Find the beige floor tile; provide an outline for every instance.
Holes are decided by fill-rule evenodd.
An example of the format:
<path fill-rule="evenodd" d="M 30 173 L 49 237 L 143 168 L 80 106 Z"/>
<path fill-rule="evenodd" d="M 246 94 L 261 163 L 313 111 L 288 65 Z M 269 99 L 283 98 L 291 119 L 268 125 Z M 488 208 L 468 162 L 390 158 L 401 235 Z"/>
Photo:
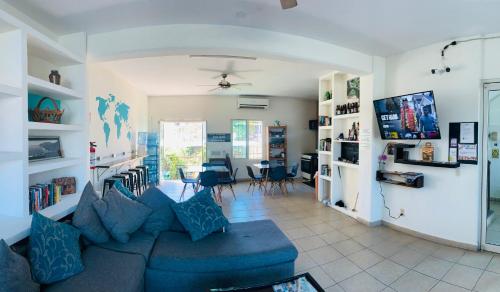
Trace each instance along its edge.
<path fill-rule="evenodd" d="M 370 274 L 383 283 L 387 285 L 391 284 L 395 281 L 401 276 L 408 271 L 408 269 L 400 265 L 388 260 L 385 260 L 373 266 L 366 270 Z"/>
<path fill-rule="evenodd" d="M 326 223 L 322 223 L 318 224 L 309 226 L 310 231 L 311 230 L 318 235 L 319 235 L 335 231 L 335 229 L 328 224 Z"/>
<path fill-rule="evenodd" d="M 474 288 L 475 291 L 482 292 L 496 292 L 500 291 L 500 274 L 495 273 L 487 271 L 485 271 L 482 275 Z"/>
<path fill-rule="evenodd" d="M 385 240 L 373 246 L 369 247 L 371 250 L 384 257 L 390 257 L 400 251 L 403 247 L 404 246 L 399 243 L 397 243 L 390 241 Z"/>
<path fill-rule="evenodd" d="M 352 225 L 344 228 L 340 228 L 339 231 L 345 234 L 349 237 L 353 237 L 367 232 L 368 231 L 368 227 L 358 224 L 354 225 Z"/>
<path fill-rule="evenodd" d="M 334 280 L 320 267 L 319 266 L 314 268 L 307 271 L 307 272 L 311 274 L 311 275 L 322 288 L 324 289 L 328 287 L 332 286 L 336 284 Z"/>
<path fill-rule="evenodd" d="M 465 289 L 465 288 L 453 285 L 451 285 L 451 284 L 441 281 L 433 287 L 430 291 L 433 292 L 467 292 L 471 290 Z"/>
<path fill-rule="evenodd" d="M 347 256 L 363 249 L 365 247 L 361 245 L 355 241 L 348 239 L 350 240 L 346 240 L 338 242 L 332 244 L 332 246 L 345 256 Z"/>
<path fill-rule="evenodd" d="M 384 290 L 386 286 L 367 273 L 365 272 L 361 272 L 339 283 L 340 286 L 347 292 L 376 292 Z"/>
<path fill-rule="evenodd" d="M 330 287 L 326 289 L 325 288 L 325 292 L 345 292 L 345 290 L 344 289 L 339 286 L 341 285 L 335 285 Z"/>
<path fill-rule="evenodd" d="M 314 236 L 315 235 L 309 228 L 305 227 L 298 227 L 300 228 L 290 229 L 285 231 L 285 232 L 289 239 L 294 240 L 306 237 Z"/>
<path fill-rule="evenodd" d="M 343 258 L 336 261 L 326 264 L 322 266 L 323 270 L 336 282 L 340 282 L 362 271 L 361 269 L 345 258 Z"/>
<path fill-rule="evenodd" d="M 347 236 L 338 231 L 333 231 L 321 235 L 319 236 L 329 244 L 332 244 L 341 241 L 347 240 L 348 238 Z"/>
<path fill-rule="evenodd" d="M 493 255 L 489 253 L 483 252 L 466 252 L 464 256 L 458 261 L 458 263 L 469 266 L 481 269 L 485 269 L 488 265 L 493 257 Z"/>
<path fill-rule="evenodd" d="M 299 253 L 298 257 L 295 262 L 295 271 L 298 272 L 304 271 L 312 268 L 317 266 L 317 265 L 311 257 L 305 253 Z"/>
<path fill-rule="evenodd" d="M 468 289 L 472 289 L 481 275 L 482 274 L 482 270 L 458 264 L 455 264 L 442 279 L 443 281 Z"/>
<path fill-rule="evenodd" d="M 455 262 L 459 261 L 465 253 L 465 251 L 464 250 L 452 247 L 443 246 L 438 249 L 432 254 L 435 257 L 449 261 L 454 262 Z"/>
<path fill-rule="evenodd" d="M 374 233 L 368 232 L 352 237 L 352 239 L 364 246 L 369 247 L 379 243 L 383 241 L 385 237 Z"/>
<path fill-rule="evenodd" d="M 299 239 L 296 240 L 297 244 L 305 251 L 307 251 L 319 248 L 327 245 L 327 243 L 319 237 L 317 236 L 313 236 L 315 237 L 307 237 Z"/>
<path fill-rule="evenodd" d="M 362 269 L 364 270 L 384 260 L 384 258 L 372 251 L 368 249 L 364 249 L 364 250 L 359 251 L 348 256 L 349 259 Z"/>
<path fill-rule="evenodd" d="M 390 286 L 397 291 L 404 292 L 415 292 L 428 291 L 439 281 L 435 279 L 414 271 L 410 270 L 410 271 L 402 276 L 397 280 Z"/>
<path fill-rule="evenodd" d="M 390 258 L 393 261 L 410 269 L 414 267 L 424 260 L 426 257 L 426 255 L 420 253 L 412 249 L 406 247 L 394 255 Z"/>
<path fill-rule="evenodd" d="M 500 256 L 496 255 L 495 257 L 494 255 L 492 259 L 486 268 L 486 270 L 498 273 L 500 273 Z"/>
<path fill-rule="evenodd" d="M 343 257 L 343 255 L 339 253 L 336 249 L 330 246 L 325 246 L 317 249 L 311 250 L 306 253 L 319 265 L 322 265 L 336 260 L 342 257 Z"/>
<path fill-rule="evenodd" d="M 453 265 L 453 263 L 443 260 L 432 257 L 428 257 L 415 267 L 414 270 L 436 279 L 440 279 L 443 278 L 446 273 L 450 270 Z"/>

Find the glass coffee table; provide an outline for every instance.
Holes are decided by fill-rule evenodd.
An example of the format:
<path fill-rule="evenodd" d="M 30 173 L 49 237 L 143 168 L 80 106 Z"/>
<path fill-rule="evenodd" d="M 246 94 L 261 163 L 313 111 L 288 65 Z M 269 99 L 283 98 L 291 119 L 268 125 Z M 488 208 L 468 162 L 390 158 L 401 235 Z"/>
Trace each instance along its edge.
<path fill-rule="evenodd" d="M 279 281 L 269 284 L 255 287 L 239 288 L 228 288 L 210 289 L 209 292 L 325 292 L 309 273 L 304 274 L 298 275 L 291 278 Z"/>

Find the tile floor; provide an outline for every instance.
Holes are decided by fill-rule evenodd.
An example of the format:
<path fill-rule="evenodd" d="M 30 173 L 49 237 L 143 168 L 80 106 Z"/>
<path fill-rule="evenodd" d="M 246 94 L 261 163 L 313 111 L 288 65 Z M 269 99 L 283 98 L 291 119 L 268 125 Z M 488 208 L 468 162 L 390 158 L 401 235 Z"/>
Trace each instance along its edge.
<path fill-rule="evenodd" d="M 312 199 L 313 189 L 298 183 L 295 191 L 290 190 L 289 196 L 278 195 L 274 197 L 264 196 L 259 192 L 247 193 L 248 183 L 239 183 L 234 187 L 238 198 L 234 201 L 229 191 L 223 192 L 223 211 L 231 222 L 239 222 L 263 219 L 272 219 L 293 242 L 299 251 L 299 256 L 296 262 L 296 274 L 309 272 L 326 291 L 420 291 L 500 291 L 500 255 L 482 252 L 473 252 L 438 244 L 417 238 L 383 227 L 368 227 Z M 179 197 L 183 185 L 178 182 L 166 182 L 160 187 L 176 201 Z M 188 191 L 186 195 L 187 199 L 193 193 Z"/>

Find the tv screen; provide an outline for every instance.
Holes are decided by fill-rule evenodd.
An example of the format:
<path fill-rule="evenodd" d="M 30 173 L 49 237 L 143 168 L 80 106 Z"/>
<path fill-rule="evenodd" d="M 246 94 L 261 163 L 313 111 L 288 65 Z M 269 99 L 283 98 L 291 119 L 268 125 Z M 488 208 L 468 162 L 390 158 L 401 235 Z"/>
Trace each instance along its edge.
<path fill-rule="evenodd" d="M 382 139 L 441 139 L 433 91 L 425 91 L 411 94 L 393 97 L 374 101 L 374 106 L 381 135 Z"/>

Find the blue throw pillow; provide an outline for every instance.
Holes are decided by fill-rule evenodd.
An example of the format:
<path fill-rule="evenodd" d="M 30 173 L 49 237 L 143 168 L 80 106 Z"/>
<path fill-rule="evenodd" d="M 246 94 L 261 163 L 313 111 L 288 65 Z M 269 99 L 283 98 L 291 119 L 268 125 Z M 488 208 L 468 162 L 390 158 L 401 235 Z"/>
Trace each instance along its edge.
<path fill-rule="evenodd" d="M 143 195 L 136 200 L 152 209 L 152 212 L 146 220 L 142 226 L 142 230 L 155 236 L 158 236 L 161 231 L 169 230 L 174 222 L 177 221 L 175 214 L 171 207 L 172 204 L 175 204 L 175 201 L 174 201 L 156 187 L 152 187 L 145 191 Z"/>
<path fill-rule="evenodd" d="M 49 284 L 66 279 L 83 271 L 84 267 L 81 257 L 80 247 L 79 243 L 80 231 L 70 225 L 52 220 L 43 216 L 38 213 L 34 213 L 32 218 L 31 231 L 29 242 L 29 258 L 31 265 L 33 277 L 38 282 L 44 284 Z"/>
<path fill-rule="evenodd" d="M 180 222 L 189 233 L 193 241 L 197 241 L 218 230 L 229 225 L 227 218 L 223 215 L 221 207 L 215 203 L 208 188 L 199 192 L 193 197 L 186 202 L 178 203 L 172 206 Z"/>
<path fill-rule="evenodd" d="M 127 188 L 123 185 L 122 181 L 118 180 L 113 184 L 114 189 L 115 188 L 122 194 L 126 197 L 130 199 L 135 200 L 137 199 L 137 196 L 133 193 Z"/>
<path fill-rule="evenodd" d="M 102 223 L 92 204 L 94 202 L 100 200 L 92 185 L 89 181 L 84 189 L 79 202 L 75 211 L 73 215 L 72 224 L 81 231 L 85 239 L 93 243 L 102 243 L 106 242 L 110 240 L 109 234 Z"/>
<path fill-rule="evenodd" d="M 143 224 L 149 216 L 152 211 L 150 208 L 137 201 L 131 200 L 125 197 L 114 188 L 111 188 L 101 200 L 93 202 L 94 207 L 101 220 L 108 231 L 114 239 L 122 243 L 128 242 L 131 234 L 138 230 Z"/>
<path fill-rule="evenodd" d="M 2 239 L 0 242 L 0 291 L 12 291 L 35 292 L 40 291 L 39 285 L 32 280 L 29 263 L 25 258 L 11 250 L 7 243 Z"/>

